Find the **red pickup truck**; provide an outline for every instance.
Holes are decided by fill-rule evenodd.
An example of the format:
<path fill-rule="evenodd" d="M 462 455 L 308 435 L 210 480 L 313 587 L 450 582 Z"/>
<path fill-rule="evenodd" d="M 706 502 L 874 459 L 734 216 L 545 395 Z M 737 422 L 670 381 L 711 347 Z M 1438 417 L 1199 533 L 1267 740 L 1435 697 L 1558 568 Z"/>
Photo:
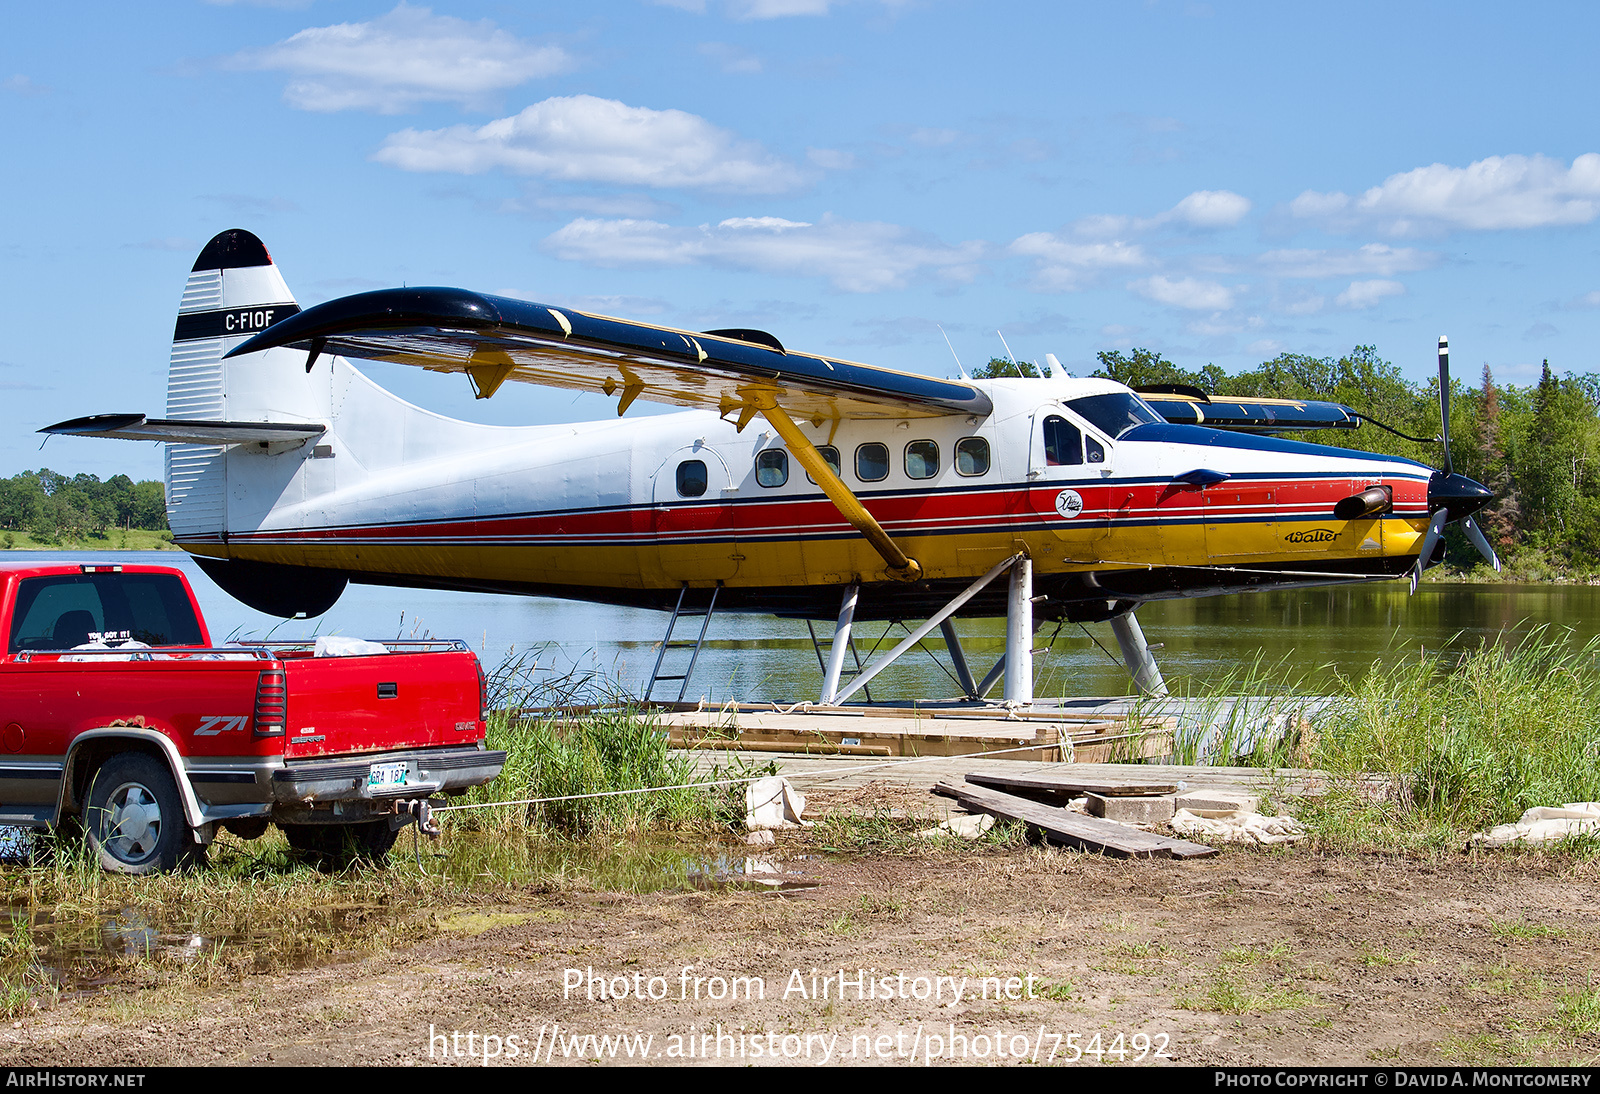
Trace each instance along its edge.
<path fill-rule="evenodd" d="M 498 775 L 506 754 L 485 750 L 484 677 L 475 655 L 460 642 L 383 642 L 384 654 L 315 657 L 312 643 L 253 643 L 215 647 L 182 572 L 158 566 L 0 563 L 0 632 L 8 637 L 0 668 L 0 823 L 41 829 L 77 822 L 107 870 L 149 874 L 200 859 L 220 826 L 248 840 L 277 823 L 293 847 L 325 863 L 352 853 L 381 861 L 412 814 L 412 803 L 435 794 L 459 794 Z"/>

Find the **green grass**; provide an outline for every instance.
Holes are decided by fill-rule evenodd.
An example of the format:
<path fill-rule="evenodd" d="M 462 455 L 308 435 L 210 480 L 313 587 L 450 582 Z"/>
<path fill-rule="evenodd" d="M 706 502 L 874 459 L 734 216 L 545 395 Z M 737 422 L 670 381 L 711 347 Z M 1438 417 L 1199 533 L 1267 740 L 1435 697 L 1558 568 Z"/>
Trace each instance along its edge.
<path fill-rule="evenodd" d="M 177 549 L 170 532 L 162 531 L 110 529 L 106 533 L 63 538 L 54 542 L 37 539 L 25 531 L 16 530 L 0 532 L 0 550 L 39 551 L 86 550 L 102 551 L 125 550 L 133 551 Z"/>
<path fill-rule="evenodd" d="M 712 786 L 685 785 L 754 777 L 765 770 L 743 761 L 699 773 L 690 754 L 669 750 L 667 732 L 651 714 L 626 709 L 569 716 L 520 717 L 514 713 L 496 712 L 489 719 L 488 748 L 508 753 L 500 777 L 452 804 L 479 804 L 536 799 L 566 799 L 462 811 L 455 815 L 463 826 L 474 829 L 537 827 L 576 837 L 607 833 L 638 833 L 654 828 L 690 825 L 730 825 L 744 816 L 744 785 Z M 643 791 L 638 793 L 606 794 L 615 791 Z"/>
<path fill-rule="evenodd" d="M 1343 680 L 1343 699 L 1319 725 L 1309 762 L 1343 778 L 1333 793 L 1311 803 L 1301 816 L 1319 837 L 1336 844 L 1367 843 L 1436 848 L 1458 847 L 1465 834 L 1517 819 L 1529 807 L 1600 799 L 1600 641 L 1577 645 L 1559 633 L 1542 628 L 1512 647 L 1485 643 L 1466 653 L 1377 663 L 1361 680 Z M 1380 772 L 1394 777 L 1394 792 L 1384 796 L 1363 791 L 1359 775 Z"/>

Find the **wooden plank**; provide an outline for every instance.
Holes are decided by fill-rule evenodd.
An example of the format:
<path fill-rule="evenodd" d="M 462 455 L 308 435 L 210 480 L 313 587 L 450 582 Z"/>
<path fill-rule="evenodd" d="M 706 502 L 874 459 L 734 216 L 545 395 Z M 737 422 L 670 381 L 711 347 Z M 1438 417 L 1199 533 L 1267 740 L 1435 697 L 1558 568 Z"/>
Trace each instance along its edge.
<path fill-rule="evenodd" d="M 1171 841 L 1111 821 L 1090 817 L 996 791 L 971 785 L 942 782 L 933 788 L 933 793 L 955 799 L 965 805 L 1004 819 L 1017 820 L 1043 832 L 1050 841 L 1087 851 L 1107 853 L 1120 857 L 1167 858 L 1172 856 Z"/>
<path fill-rule="evenodd" d="M 1093 792 L 1105 796 L 1156 796 L 1178 792 L 1177 782 L 1130 779 L 1126 781 L 1083 777 L 1070 772 L 1051 772 L 1035 774 L 1004 774 L 975 772 L 967 775 L 966 779 L 969 783 L 1033 798 L 1037 794 L 1048 794 L 1060 797 L 1074 797 Z"/>
<path fill-rule="evenodd" d="M 1170 848 L 1172 857 L 1178 859 L 1186 859 L 1210 857 L 1220 854 L 1219 849 L 1173 837 L 1160 837 Z"/>

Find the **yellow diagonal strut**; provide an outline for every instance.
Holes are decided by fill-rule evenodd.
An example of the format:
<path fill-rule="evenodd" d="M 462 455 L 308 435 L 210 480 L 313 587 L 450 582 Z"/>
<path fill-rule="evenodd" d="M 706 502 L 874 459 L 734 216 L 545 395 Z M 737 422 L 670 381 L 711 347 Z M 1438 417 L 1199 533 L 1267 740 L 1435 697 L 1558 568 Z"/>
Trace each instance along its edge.
<path fill-rule="evenodd" d="M 886 562 L 892 575 L 900 580 L 913 581 L 920 579 L 923 572 L 920 563 L 906 555 L 890 538 L 884 529 L 833 471 L 817 449 L 768 392 L 751 393 L 751 401 L 772 425 L 796 459 L 817 483 L 845 519 L 862 534 Z"/>

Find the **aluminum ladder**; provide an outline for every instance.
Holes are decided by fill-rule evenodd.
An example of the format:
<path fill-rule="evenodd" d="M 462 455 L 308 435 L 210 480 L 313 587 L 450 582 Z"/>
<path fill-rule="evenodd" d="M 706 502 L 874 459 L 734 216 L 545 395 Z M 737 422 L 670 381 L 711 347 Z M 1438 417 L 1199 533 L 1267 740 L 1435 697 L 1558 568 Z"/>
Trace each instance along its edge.
<path fill-rule="evenodd" d="M 689 585 L 684 581 L 679 597 L 670 617 L 657 659 L 644 694 L 644 702 L 649 703 L 655 687 L 661 681 L 682 680 L 676 703 L 682 703 L 703 645 L 719 592 L 722 586 L 720 581 L 712 588 L 710 600 L 703 610 L 684 607 L 689 593 Z M 682 674 L 663 674 L 661 670 L 668 650 L 687 649 L 691 651 L 687 668 Z M 672 637 L 680 619 L 692 619 L 698 617 L 703 619 L 695 641 L 673 641 Z"/>

